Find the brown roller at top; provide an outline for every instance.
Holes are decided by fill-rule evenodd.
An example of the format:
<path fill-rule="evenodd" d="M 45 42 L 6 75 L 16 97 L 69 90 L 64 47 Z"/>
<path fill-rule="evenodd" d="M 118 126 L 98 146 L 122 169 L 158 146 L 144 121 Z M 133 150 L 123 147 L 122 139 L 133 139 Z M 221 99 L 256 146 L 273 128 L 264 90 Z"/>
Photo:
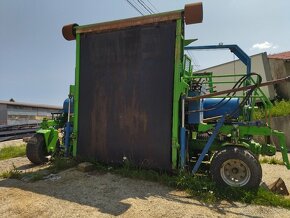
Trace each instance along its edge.
<path fill-rule="evenodd" d="M 74 40 L 75 40 L 76 36 L 76 32 L 75 27 L 76 27 L 79 25 L 75 23 L 74 24 L 70 24 L 63 26 L 62 30 L 62 34 L 65 39 L 69 41 Z"/>
<path fill-rule="evenodd" d="M 201 23 L 203 19 L 203 9 L 202 2 L 197 2 L 199 3 L 186 4 L 184 10 L 184 19 L 186 24 L 190 24 Z"/>

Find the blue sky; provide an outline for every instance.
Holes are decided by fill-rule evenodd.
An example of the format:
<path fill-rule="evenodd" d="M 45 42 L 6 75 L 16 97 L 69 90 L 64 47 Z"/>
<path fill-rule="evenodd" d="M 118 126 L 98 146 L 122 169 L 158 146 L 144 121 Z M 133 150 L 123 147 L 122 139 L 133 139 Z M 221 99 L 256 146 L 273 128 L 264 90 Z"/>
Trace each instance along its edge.
<path fill-rule="evenodd" d="M 12 98 L 20 102 L 38 103 L 60 105 L 67 96 L 70 84 L 74 84 L 75 50 L 75 41 L 66 41 L 62 36 L 61 29 L 64 24 L 75 23 L 82 25 L 139 16 L 139 13 L 135 10 L 124 0 L 52 0 L 48 1 L 42 0 L 0 0 L 0 100 L 8 100 Z M 225 44 L 237 44 L 250 55 L 263 52 L 276 53 L 290 50 L 290 24 L 290 1 L 284 0 L 273 1 L 269 0 L 203 0 L 204 18 L 203 23 L 186 26 L 186 38 L 199 38 L 193 45 L 200 45 L 217 44 L 221 42 Z M 195 69 L 200 69 L 232 60 L 234 55 L 227 51 L 222 50 L 213 52 L 209 51 L 190 51 L 196 63 Z M 160 12 L 181 9 L 188 3 L 197 2 L 182 0 L 149 0 Z M 148 0 L 144 0 L 148 4 Z"/>

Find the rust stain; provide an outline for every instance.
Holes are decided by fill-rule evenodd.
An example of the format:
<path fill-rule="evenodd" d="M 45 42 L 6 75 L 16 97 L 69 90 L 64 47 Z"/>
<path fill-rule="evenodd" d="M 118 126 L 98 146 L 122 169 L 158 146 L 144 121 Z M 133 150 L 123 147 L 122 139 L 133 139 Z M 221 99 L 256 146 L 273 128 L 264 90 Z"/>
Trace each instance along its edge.
<path fill-rule="evenodd" d="M 101 149 L 103 155 L 107 157 L 107 131 L 108 127 L 107 114 L 107 99 L 105 95 L 105 92 L 100 87 L 96 87 L 95 91 L 97 94 L 95 97 L 94 101 L 93 106 L 91 109 L 91 121 L 90 119 L 91 127 L 91 135 L 90 133 L 91 138 L 90 142 L 93 143 L 88 147 L 92 147 L 96 148 L 97 147 Z M 99 101 L 101 98 L 102 102 Z"/>
<path fill-rule="evenodd" d="M 124 104 L 126 101 L 125 99 L 121 100 L 123 102 L 123 105 L 121 105 L 122 110 L 120 111 L 119 118 L 119 124 L 121 129 L 125 129 L 131 137 L 137 137 L 137 135 L 141 132 L 145 133 L 147 129 L 147 122 L 148 122 L 146 113 L 138 104 L 138 100 L 136 94 L 135 88 L 134 88 L 132 97 L 130 102 L 127 101 L 127 104 Z"/>

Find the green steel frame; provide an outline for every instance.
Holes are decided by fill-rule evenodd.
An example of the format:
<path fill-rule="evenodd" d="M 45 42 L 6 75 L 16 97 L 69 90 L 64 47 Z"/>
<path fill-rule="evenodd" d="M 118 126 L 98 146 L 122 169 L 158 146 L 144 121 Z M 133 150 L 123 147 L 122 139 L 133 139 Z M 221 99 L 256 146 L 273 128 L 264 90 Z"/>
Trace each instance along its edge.
<path fill-rule="evenodd" d="M 265 95 L 262 90 L 258 87 L 254 92 L 254 93 L 251 97 L 252 100 L 250 105 L 245 108 L 244 109 L 242 118 L 239 118 L 235 124 L 228 125 L 226 124 L 222 126 L 219 132 L 224 135 L 228 137 L 228 139 L 223 141 L 216 139 L 210 149 L 212 151 L 218 150 L 222 147 L 227 146 L 239 146 L 244 147 L 250 150 L 257 155 L 267 155 L 271 156 L 275 154 L 276 150 L 275 146 L 267 144 L 262 145 L 258 143 L 251 139 L 251 136 L 273 136 L 278 138 L 280 148 L 282 153 L 283 161 L 288 170 L 290 168 L 290 164 L 288 159 L 286 141 L 284 133 L 276 130 L 271 129 L 267 124 L 259 124 L 252 122 L 256 99 L 260 99 L 264 106 L 267 112 L 272 106 L 272 103 Z M 202 150 L 206 144 L 207 140 L 200 140 L 196 138 L 196 134 L 214 130 L 214 124 L 200 123 L 196 132 L 192 133 L 192 139 L 190 142 L 190 146 L 191 150 Z M 198 79 L 203 78 L 208 81 L 206 84 L 211 88 L 215 84 L 219 83 L 214 82 L 212 78 L 218 77 L 222 78 L 238 76 L 243 76 L 246 74 L 240 74 L 236 75 L 232 74 L 228 75 L 214 75 L 210 72 L 202 75 L 194 74 L 188 79 Z M 250 77 L 249 80 L 251 83 L 255 84 L 254 78 Z M 234 95 L 234 97 L 243 98 L 244 94 L 241 96 Z M 221 97 L 227 97 L 226 95 Z M 267 119 L 266 122 L 270 122 Z M 228 82 L 231 83 L 236 83 L 234 82 Z"/>
<path fill-rule="evenodd" d="M 78 128 L 78 120 L 79 102 L 79 88 L 80 70 L 80 34 L 77 34 L 76 37 L 76 58 L 75 77 L 75 84 L 73 89 L 73 93 L 69 93 L 73 95 L 74 101 L 74 108 L 73 127 L 72 139 L 73 141 L 73 156 L 76 157 L 77 147 Z"/>
<path fill-rule="evenodd" d="M 179 140 L 180 116 L 180 100 L 181 96 L 185 93 L 189 86 L 183 79 L 182 75 L 184 68 L 183 70 L 184 44 L 184 26 L 183 19 L 178 19 L 176 22 L 176 33 L 175 56 L 175 64 L 174 73 L 173 104 L 172 127 L 172 169 L 177 169 L 177 165 L 179 157 L 179 151 L 180 147 Z"/>

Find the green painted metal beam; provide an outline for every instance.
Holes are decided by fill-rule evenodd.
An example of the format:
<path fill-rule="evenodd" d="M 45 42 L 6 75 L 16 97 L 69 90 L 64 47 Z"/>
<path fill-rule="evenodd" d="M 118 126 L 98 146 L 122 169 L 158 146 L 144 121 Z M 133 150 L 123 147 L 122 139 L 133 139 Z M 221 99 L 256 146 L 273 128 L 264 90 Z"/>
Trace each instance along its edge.
<path fill-rule="evenodd" d="M 76 37 L 76 61 L 75 74 L 75 78 L 74 97 L 73 95 L 74 101 L 74 108 L 73 127 L 73 131 L 72 135 L 73 143 L 73 156 L 76 157 L 77 147 L 78 128 L 78 118 L 79 100 L 79 88 L 80 70 L 80 34 L 77 34 Z"/>
<path fill-rule="evenodd" d="M 178 156 L 178 152 L 180 147 L 179 142 L 179 129 L 180 123 L 179 110 L 180 106 L 181 86 L 181 75 L 182 71 L 183 45 L 182 39 L 183 29 L 183 24 L 182 19 L 180 19 L 176 21 L 176 32 L 175 53 L 175 66 L 174 70 L 173 99 L 173 105 L 172 126 L 172 169 L 176 169 L 177 168 Z"/>

